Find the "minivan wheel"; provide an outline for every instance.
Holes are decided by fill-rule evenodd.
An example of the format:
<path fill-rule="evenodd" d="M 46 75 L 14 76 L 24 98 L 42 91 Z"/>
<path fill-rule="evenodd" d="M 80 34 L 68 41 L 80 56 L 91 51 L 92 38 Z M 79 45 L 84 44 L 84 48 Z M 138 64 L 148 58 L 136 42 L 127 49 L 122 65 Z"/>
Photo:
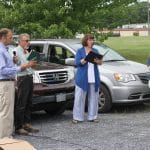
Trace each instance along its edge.
<path fill-rule="evenodd" d="M 50 105 L 50 106 L 45 109 L 45 112 L 49 114 L 50 115 L 59 115 L 63 113 L 66 109 L 67 105 L 67 104 L 66 100 L 65 102 L 54 103 Z"/>
<path fill-rule="evenodd" d="M 103 85 L 101 85 L 101 90 L 99 94 L 98 107 L 98 111 L 101 112 L 107 112 L 111 109 L 112 105 L 112 102 L 110 94 L 107 88 Z"/>

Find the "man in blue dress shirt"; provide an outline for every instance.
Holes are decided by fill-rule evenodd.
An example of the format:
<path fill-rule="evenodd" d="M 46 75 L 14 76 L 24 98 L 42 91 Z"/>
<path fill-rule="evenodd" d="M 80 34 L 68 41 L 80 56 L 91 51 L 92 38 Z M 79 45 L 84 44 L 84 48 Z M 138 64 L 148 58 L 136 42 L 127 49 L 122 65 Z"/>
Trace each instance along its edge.
<path fill-rule="evenodd" d="M 13 62 L 13 60 L 8 51 L 6 46 L 10 44 L 12 41 L 12 32 L 11 30 L 6 28 L 2 28 L 1 30 L 0 28 L 0 138 L 6 137 L 10 137 L 11 136 L 13 132 L 14 114 L 14 98 L 15 88 L 14 83 L 16 74 L 26 69 L 26 68 L 30 68 L 32 65 L 30 62 L 19 66 L 15 66 Z"/>

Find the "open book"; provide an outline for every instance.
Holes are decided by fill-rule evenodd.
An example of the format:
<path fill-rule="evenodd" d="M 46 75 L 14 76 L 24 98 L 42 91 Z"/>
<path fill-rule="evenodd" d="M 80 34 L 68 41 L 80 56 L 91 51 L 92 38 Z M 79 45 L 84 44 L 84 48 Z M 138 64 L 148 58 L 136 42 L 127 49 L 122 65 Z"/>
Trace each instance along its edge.
<path fill-rule="evenodd" d="M 31 61 L 29 60 L 34 60 L 38 62 L 40 61 L 40 53 L 36 52 L 35 50 L 31 50 L 27 59 L 27 60 Z"/>
<path fill-rule="evenodd" d="M 103 55 L 96 53 L 92 51 L 90 51 L 86 57 L 85 60 L 89 62 L 94 63 L 94 59 L 100 59 L 100 61 L 103 57 Z"/>
<path fill-rule="evenodd" d="M 150 58 L 148 58 L 147 62 L 147 66 L 150 66 Z"/>

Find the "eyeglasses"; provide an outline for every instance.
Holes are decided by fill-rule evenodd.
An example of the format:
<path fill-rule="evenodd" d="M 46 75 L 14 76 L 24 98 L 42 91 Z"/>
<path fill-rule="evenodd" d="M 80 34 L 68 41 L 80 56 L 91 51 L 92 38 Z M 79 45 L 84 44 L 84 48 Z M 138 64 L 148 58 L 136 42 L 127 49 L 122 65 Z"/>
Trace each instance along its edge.
<path fill-rule="evenodd" d="M 29 42 L 31 40 L 23 40 L 21 41 Z"/>

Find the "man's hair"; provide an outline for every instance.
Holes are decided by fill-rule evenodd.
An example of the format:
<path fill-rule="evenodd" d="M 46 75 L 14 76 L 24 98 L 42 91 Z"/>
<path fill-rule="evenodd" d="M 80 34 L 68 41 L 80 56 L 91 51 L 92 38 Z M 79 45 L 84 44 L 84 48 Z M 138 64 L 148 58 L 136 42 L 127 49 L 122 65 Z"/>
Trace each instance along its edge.
<path fill-rule="evenodd" d="M 20 42 L 23 36 L 24 38 L 24 36 L 30 38 L 30 35 L 26 33 L 21 33 L 23 34 L 20 34 L 18 38 L 18 42 Z"/>
<path fill-rule="evenodd" d="M 6 37 L 9 32 L 13 32 L 9 29 L 7 28 L 1 28 L 0 31 L 0 39 L 2 39 L 2 37 Z"/>
<path fill-rule="evenodd" d="M 82 44 L 83 46 L 87 46 L 87 40 L 90 39 L 94 39 L 94 36 L 91 34 L 86 34 L 82 39 Z"/>

